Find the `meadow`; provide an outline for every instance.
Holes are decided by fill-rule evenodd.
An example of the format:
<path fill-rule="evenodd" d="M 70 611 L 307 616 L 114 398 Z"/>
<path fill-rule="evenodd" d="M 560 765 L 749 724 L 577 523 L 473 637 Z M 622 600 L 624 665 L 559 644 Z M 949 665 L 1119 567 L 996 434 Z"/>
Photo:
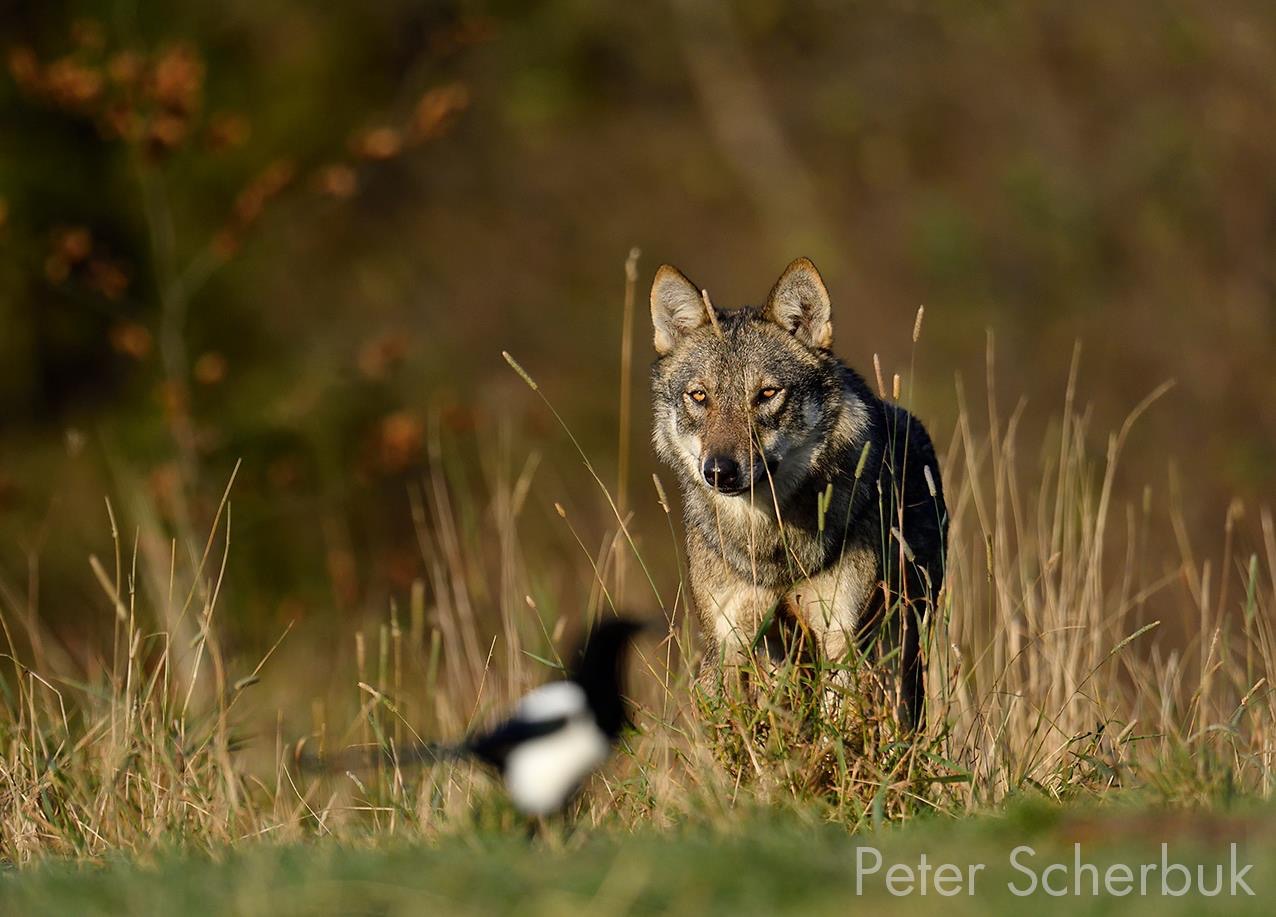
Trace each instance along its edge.
<path fill-rule="evenodd" d="M 927 641 L 929 724 L 921 737 L 899 735 L 891 718 L 862 701 L 828 712 L 796 662 L 764 674 L 761 699 L 697 692 L 698 645 L 682 579 L 657 580 L 647 558 L 679 552 L 675 499 L 659 476 L 625 508 L 582 449 L 574 499 L 612 524 L 590 544 L 558 502 L 559 520 L 579 548 L 571 574 L 592 585 L 584 608 L 554 593 L 520 534 L 520 511 L 538 486 L 534 453 L 478 501 L 443 441 L 431 445 L 436 462 L 409 497 L 429 575 L 390 607 L 384 620 L 349 633 L 354 658 L 334 652 L 304 627 L 288 627 L 259 659 L 230 653 L 217 635 L 225 571 L 235 563 L 233 473 L 201 549 L 186 559 L 173 539 L 167 569 L 147 570 L 138 523 L 110 514 L 114 553 L 88 558 L 100 613 L 112 617 L 113 638 L 80 663 L 34 617 L 7 616 L 0 851 L 16 873 L 0 893 L 30 910 L 92 904 L 102 910 L 273 910 L 283 889 L 297 912 L 320 912 L 338 900 L 346 912 L 401 912 L 448 900 L 480 911 L 520 906 L 530 893 L 547 911 L 569 904 L 618 912 L 705 902 L 751 911 L 844 907 L 856 843 L 883 843 L 896 852 L 940 849 L 997 860 L 1023 839 L 1061 850 L 1069 836 L 1091 838 L 1107 856 L 1156 848 L 1154 833 L 1127 829 L 1133 818 L 1209 852 L 1232 835 L 1260 860 L 1272 783 L 1271 605 L 1276 539 L 1270 512 L 1261 511 L 1266 554 L 1237 552 L 1231 526 L 1222 533 L 1221 560 L 1183 537 L 1177 557 L 1148 556 L 1147 532 L 1162 525 L 1184 532 L 1174 506 L 1115 504 L 1111 494 L 1124 444 L 1165 389 L 1150 392 L 1106 438 L 1089 429 L 1074 370 L 1047 440 L 1026 447 L 1017 440 L 1022 406 L 1005 416 L 990 397 L 979 428 L 967 403 L 942 457 L 951 518 L 948 578 Z M 594 615 L 611 614 L 627 580 L 664 619 L 662 633 L 641 643 L 630 675 L 637 727 L 562 824 L 532 843 L 493 779 L 465 763 L 401 768 L 389 760 L 362 772 L 315 776 L 297 766 L 298 747 L 394 746 L 464 733 L 561 668 L 564 648 Z M 510 367 L 540 396 L 566 442 L 578 442 L 547 391 L 509 354 Z M 637 539 L 629 526 L 638 514 L 666 517 L 668 540 Z M 744 887 L 726 889 L 752 861 L 760 872 Z M 290 717 L 309 689 L 310 723 Z M 153 605 L 143 580 L 167 584 Z M 273 666 L 285 671 L 263 705 Z M 906 399 L 906 378 L 883 392 Z M 475 610 L 495 599 L 497 621 Z"/>
<path fill-rule="evenodd" d="M 980 7 L 771 3 L 619 5 L 201 3 L 179 0 L 143 15 L 129 3 L 89 0 L 7 9 L 0 106 L 10 118 L 0 168 L 0 913 L 835 912 L 859 906 L 905 914 L 940 899 L 954 912 L 1200 912 L 1200 895 L 1016 897 L 1011 850 L 1031 844 L 1040 862 L 1151 863 L 1225 863 L 1235 841 L 1256 893 L 1214 903 L 1257 912 L 1272 890 L 1276 608 L 1272 278 L 1276 20 L 1268 3 Z M 946 582 L 929 622 L 927 728 L 908 736 L 865 694 L 830 710 L 811 689 L 834 664 L 798 660 L 754 674 L 757 696 L 700 692 L 701 645 L 689 601 L 677 486 L 647 448 L 645 287 L 661 260 L 687 268 L 724 308 L 755 301 L 776 269 L 801 254 L 818 261 L 834 299 L 835 349 L 880 392 L 923 418 L 939 453 L 950 521 Z M 532 839 L 491 775 L 465 762 L 399 767 L 393 750 L 490 724 L 525 690 L 561 673 L 564 656 L 590 622 L 620 610 L 656 621 L 628 668 L 636 727 L 566 816 Z M 875 873 L 856 891 L 856 866 L 870 845 L 890 863 L 985 864 L 976 895 L 895 895 Z M 375 767 L 316 774 L 300 758 L 358 746 L 388 751 Z"/>

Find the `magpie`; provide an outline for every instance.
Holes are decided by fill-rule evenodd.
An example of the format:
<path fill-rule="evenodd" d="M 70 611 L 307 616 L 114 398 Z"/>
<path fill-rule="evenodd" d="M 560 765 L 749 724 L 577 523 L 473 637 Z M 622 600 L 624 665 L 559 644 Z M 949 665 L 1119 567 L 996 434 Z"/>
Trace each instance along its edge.
<path fill-rule="evenodd" d="M 648 625 L 626 617 L 612 617 L 597 624 L 585 638 L 565 679 L 552 681 L 524 695 L 508 718 L 489 730 L 476 732 L 455 745 L 419 744 L 388 755 L 392 761 L 417 763 L 471 757 L 497 770 L 513 804 L 524 816 L 541 817 L 563 812 L 588 777 L 606 762 L 623 729 L 632 725 L 623 692 L 625 659 L 633 636 Z M 344 770 L 349 755 L 326 758 L 299 756 L 304 769 Z M 360 752 L 360 763 L 367 764 L 367 757 Z"/>

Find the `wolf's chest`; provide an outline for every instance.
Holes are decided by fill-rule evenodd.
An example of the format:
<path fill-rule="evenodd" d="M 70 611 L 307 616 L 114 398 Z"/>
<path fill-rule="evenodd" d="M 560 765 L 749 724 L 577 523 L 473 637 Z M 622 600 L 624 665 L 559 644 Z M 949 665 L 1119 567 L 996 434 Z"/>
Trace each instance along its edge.
<path fill-rule="evenodd" d="M 823 536 L 795 525 L 778 522 L 775 514 L 765 507 L 741 498 L 711 498 L 695 523 L 703 540 L 744 579 L 761 585 L 784 586 L 815 575 L 837 559 L 829 553 Z"/>

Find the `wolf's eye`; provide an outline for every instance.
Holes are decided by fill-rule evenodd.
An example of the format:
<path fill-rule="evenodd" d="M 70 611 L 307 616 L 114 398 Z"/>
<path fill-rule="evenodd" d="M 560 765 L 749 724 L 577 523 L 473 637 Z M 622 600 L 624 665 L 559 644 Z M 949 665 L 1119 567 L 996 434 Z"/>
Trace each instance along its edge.
<path fill-rule="evenodd" d="M 698 404 L 702 404 L 707 400 L 707 395 L 703 390 L 695 389 L 688 392 L 687 395 L 691 400 Z"/>
<path fill-rule="evenodd" d="M 779 390 L 776 386 L 768 386 L 761 389 L 758 394 L 758 401 L 768 401 L 774 398 L 778 394 Z"/>

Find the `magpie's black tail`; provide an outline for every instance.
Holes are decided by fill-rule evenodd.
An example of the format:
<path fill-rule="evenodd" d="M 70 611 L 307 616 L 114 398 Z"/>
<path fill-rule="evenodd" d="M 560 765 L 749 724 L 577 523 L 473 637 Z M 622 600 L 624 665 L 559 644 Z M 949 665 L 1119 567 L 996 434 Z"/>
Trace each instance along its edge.
<path fill-rule="evenodd" d="M 313 752 L 302 745 L 297 746 L 295 757 L 301 771 L 334 773 L 367 769 L 380 764 L 402 767 L 428 765 L 464 757 L 468 752 L 466 746 L 435 743 L 415 743 L 402 746 L 355 746 L 328 753 Z"/>

